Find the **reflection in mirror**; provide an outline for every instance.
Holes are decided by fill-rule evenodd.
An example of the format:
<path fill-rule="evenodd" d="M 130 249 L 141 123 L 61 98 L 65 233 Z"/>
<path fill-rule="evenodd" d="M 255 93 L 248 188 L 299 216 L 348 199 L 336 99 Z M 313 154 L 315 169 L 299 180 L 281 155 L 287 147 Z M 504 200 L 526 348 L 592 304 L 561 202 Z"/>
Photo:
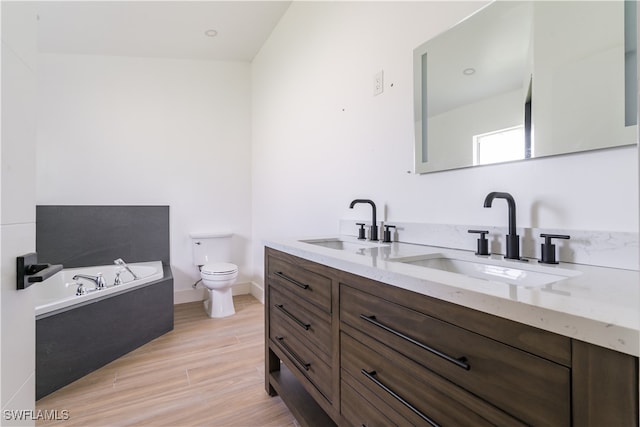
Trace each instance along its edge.
<path fill-rule="evenodd" d="M 493 2 L 454 27 L 414 50 L 414 89 L 416 136 L 416 173 L 423 173 L 604 148 L 635 143 L 637 67 L 636 62 L 635 2 L 607 1 L 580 2 L 568 1 L 538 2 Z"/>

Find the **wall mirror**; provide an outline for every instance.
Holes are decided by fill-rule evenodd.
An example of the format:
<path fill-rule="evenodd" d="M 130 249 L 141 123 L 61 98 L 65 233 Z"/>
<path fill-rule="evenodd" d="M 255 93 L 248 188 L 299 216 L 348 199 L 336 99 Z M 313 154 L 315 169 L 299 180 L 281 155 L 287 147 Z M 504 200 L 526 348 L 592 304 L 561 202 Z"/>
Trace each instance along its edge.
<path fill-rule="evenodd" d="M 425 173 L 628 145 L 636 143 L 637 112 L 636 1 L 498 1 L 489 4 L 457 25 L 414 49 L 415 173 Z"/>

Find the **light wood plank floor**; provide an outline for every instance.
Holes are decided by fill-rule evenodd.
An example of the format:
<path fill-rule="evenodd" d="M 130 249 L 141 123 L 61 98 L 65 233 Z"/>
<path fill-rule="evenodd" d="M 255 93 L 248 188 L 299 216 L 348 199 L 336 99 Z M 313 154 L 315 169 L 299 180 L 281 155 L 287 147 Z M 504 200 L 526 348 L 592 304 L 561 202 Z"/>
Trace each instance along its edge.
<path fill-rule="evenodd" d="M 236 315 L 225 319 L 211 319 L 206 316 L 201 302 L 175 305 L 175 329 L 77 381 L 43 398 L 36 403 L 36 410 L 67 410 L 70 418 L 65 421 L 38 421 L 37 426 L 207 426 L 213 427 L 297 426 L 296 422 L 279 397 L 269 397 L 264 390 L 264 306 L 251 295 L 234 296 Z"/>

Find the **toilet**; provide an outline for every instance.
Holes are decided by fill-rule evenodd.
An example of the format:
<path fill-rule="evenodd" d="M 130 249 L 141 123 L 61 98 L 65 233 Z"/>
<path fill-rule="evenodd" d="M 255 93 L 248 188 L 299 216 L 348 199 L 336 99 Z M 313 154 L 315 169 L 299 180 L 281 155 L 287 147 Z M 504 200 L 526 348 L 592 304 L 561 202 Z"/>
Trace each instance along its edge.
<path fill-rule="evenodd" d="M 205 310 L 208 316 L 214 318 L 223 318 L 235 314 L 235 310 L 232 297 L 232 287 L 238 275 L 238 267 L 231 262 L 231 243 L 232 233 L 190 233 L 193 251 L 193 262 L 200 270 L 200 275 L 202 282 L 208 291 L 208 299 L 204 301 Z"/>

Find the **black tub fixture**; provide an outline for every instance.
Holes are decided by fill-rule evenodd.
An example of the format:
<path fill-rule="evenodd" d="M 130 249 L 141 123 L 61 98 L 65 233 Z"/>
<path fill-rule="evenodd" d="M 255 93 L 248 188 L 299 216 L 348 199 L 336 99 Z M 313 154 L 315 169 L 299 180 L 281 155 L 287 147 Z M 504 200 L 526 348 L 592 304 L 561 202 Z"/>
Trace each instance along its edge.
<path fill-rule="evenodd" d="M 511 194 L 504 192 L 491 192 L 486 196 L 483 207 L 488 208 L 492 207 L 492 203 L 495 198 L 506 199 L 508 206 L 508 233 L 506 236 L 506 253 L 505 258 L 509 259 L 520 260 L 519 247 L 519 237 L 516 233 L 516 206 L 515 201 Z"/>
<path fill-rule="evenodd" d="M 17 275 L 17 289 L 20 290 L 25 289 L 34 283 L 41 282 L 47 279 L 63 269 L 63 266 L 59 264 L 53 265 L 46 263 L 38 263 L 37 253 L 29 253 L 22 256 L 18 256 L 16 259 Z"/>
<path fill-rule="evenodd" d="M 378 241 L 378 232 L 376 212 L 376 207 L 375 203 L 371 200 L 367 199 L 356 199 L 351 202 L 349 207 L 352 209 L 356 204 L 363 203 L 369 203 L 372 207 L 372 220 L 370 240 L 373 241 Z"/>

